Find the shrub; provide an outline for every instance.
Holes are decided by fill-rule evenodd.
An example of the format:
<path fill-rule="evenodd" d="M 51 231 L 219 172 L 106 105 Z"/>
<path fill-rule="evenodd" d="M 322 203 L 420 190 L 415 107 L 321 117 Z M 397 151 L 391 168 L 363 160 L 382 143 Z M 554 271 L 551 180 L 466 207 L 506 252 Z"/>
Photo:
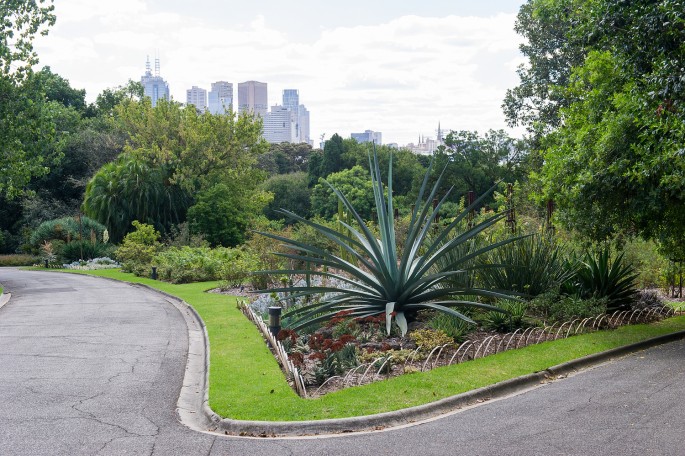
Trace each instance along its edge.
<path fill-rule="evenodd" d="M 116 258 L 122 265 L 123 272 L 133 272 L 137 275 L 145 275 L 149 269 L 154 255 L 160 250 L 161 246 L 159 242 L 160 234 L 153 226 L 135 221 L 133 223 L 135 231 L 127 234 L 119 247 L 115 252 Z"/>
<path fill-rule="evenodd" d="M 157 269 L 159 278 L 174 283 L 183 283 L 223 279 L 225 265 L 232 262 L 235 256 L 235 249 L 223 248 L 194 247 L 184 246 L 170 248 L 155 255 L 151 262 Z"/>
<path fill-rule="evenodd" d="M 475 329 L 475 326 L 462 319 L 457 318 L 451 315 L 439 312 L 437 312 L 429 319 L 428 324 L 432 329 L 444 332 L 448 336 L 455 340 L 457 342 L 462 342 L 468 333 Z"/>
<path fill-rule="evenodd" d="M 528 296 L 536 296 L 545 292 L 558 290 L 560 285 L 573 275 L 574 269 L 569 269 L 565 260 L 564 250 L 556 244 L 552 237 L 541 235 L 531 235 L 493 250 L 483 258 L 483 265 L 506 265 L 506 267 L 485 268 L 481 270 L 479 276 L 484 288 L 507 290 L 512 290 Z"/>
<path fill-rule="evenodd" d="M 79 224 L 79 217 L 65 217 L 44 222 L 39 225 L 31 235 L 30 240 L 31 245 L 37 249 L 46 241 L 59 240 L 69 242 L 79 240 L 88 240 L 95 236 L 96 241 L 103 241 L 103 233 L 106 229 L 105 226 L 83 215 Z"/>
<path fill-rule="evenodd" d="M 450 337 L 442 330 L 426 329 L 412 331 L 409 335 L 410 339 L 415 342 L 418 347 L 421 347 L 421 351 L 429 351 L 436 347 L 448 344 L 454 344 L 454 339 Z"/>
<path fill-rule="evenodd" d="M 88 260 L 96 258 L 109 256 L 113 254 L 115 247 L 111 245 L 98 242 L 94 243 L 84 240 L 80 241 L 76 240 L 62 244 L 58 249 L 57 252 L 62 261 L 66 263 L 70 263 L 77 260 Z"/>
<path fill-rule="evenodd" d="M 571 280 L 571 284 L 566 289 L 574 289 L 579 296 L 584 299 L 597 298 L 607 298 L 607 311 L 630 308 L 637 290 L 635 284 L 636 275 L 633 267 L 623 262 L 623 254 L 619 255 L 612 263 L 610 259 L 610 255 L 608 249 L 599 253 L 596 258 L 588 253 L 585 260 Z"/>
<path fill-rule="evenodd" d="M 0 267 L 7 267 L 30 266 L 39 263 L 40 258 L 36 256 L 25 254 L 8 254 L 6 255 L 0 255 Z"/>
<path fill-rule="evenodd" d="M 495 312 L 491 311 L 486 313 L 484 323 L 487 328 L 499 332 L 510 332 L 523 327 L 527 326 L 525 319 L 528 303 L 513 301 L 507 301 L 500 303 L 499 307 L 508 313 Z"/>
<path fill-rule="evenodd" d="M 594 297 L 585 299 L 579 296 L 567 295 L 562 295 L 555 293 L 547 293 L 537 297 L 537 298 L 530 302 L 530 306 L 536 314 L 540 316 L 546 321 L 551 324 L 569 321 L 578 318 L 583 318 L 594 317 L 607 311 L 608 298 L 596 298 Z"/>

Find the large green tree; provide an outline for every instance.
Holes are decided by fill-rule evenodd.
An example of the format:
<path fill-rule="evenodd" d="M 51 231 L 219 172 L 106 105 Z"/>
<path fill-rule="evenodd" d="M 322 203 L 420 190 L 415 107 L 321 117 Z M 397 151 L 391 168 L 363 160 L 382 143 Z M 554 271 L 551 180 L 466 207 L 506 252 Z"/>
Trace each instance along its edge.
<path fill-rule="evenodd" d="M 315 214 L 329 219 L 338 213 L 339 207 L 338 198 L 330 186 L 337 188 L 352 204 L 361 217 L 367 220 L 371 220 L 373 215 L 371 210 L 374 206 L 373 189 L 371 177 L 368 171 L 360 166 L 354 166 L 354 167 L 330 174 L 325 180 L 322 178 L 318 184 L 313 188 L 311 197 L 312 211 Z"/>
<path fill-rule="evenodd" d="M 0 195 L 12 199 L 26 193 L 25 187 L 32 177 L 46 174 L 52 164 L 58 161 L 60 157 L 59 152 L 50 146 L 55 134 L 55 127 L 52 117 L 55 106 L 46 102 L 45 89 L 37 78 L 33 77 L 31 68 L 37 61 L 37 56 L 33 49 L 33 40 L 37 34 L 45 34 L 55 19 L 52 2 L 28 0 L 4 0 L 0 5 Z"/>
<path fill-rule="evenodd" d="M 656 1 L 588 0 L 583 1 L 531 0 L 522 9 L 526 21 L 519 16 L 518 30 L 528 37 L 541 30 L 554 29 L 562 33 L 546 47 L 531 48 L 529 70 L 537 62 L 557 62 L 556 73 L 565 77 L 556 80 L 549 75 L 539 78 L 538 94 L 544 102 L 556 106 L 547 119 L 548 127 L 537 143 L 543 157 L 541 170 L 533 174 L 541 189 L 540 199 L 553 199 L 557 202 L 558 216 L 565 224 L 596 240 L 611 238 L 622 232 L 657 239 L 671 251 L 685 238 L 682 210 L 685 198 L 683 145 L 685 141 L 685 82 L 682 77 L 685 60 L 685 0 Z M 525 117 L 531 110 L 530 97 L 520 96 L 518 105 L 509 103 L 510 110 L 532 130 L 541 117 Z M 521 85 L 513 91 L 522 90 L 528 82 L 522 77 Z M 574 56 L 563 61 L 554 60 L 559 55 Z"/>

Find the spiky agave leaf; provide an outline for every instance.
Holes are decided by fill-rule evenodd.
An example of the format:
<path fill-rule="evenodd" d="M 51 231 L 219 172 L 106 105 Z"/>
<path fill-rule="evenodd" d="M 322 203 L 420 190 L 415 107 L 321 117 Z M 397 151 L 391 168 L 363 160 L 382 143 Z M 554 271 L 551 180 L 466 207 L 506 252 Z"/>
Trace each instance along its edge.
<path fill-rule="evenodd" d="M 338 312 L 344 310 L 354 317 L 385 315 L 388 334 L 393 318 L 404 336 L 407 332 L 409 320 L 420 309 L 433 309 L 469 321 L 471 320 L 453 307 L 476 307 L 500 311 L 497 307 L 457 298 L 461 296 L 483 296 L 491 298 L 512 298 L 509 292 L 448 284 L 448 279 L 478 267 L 472 260 L 515 239 L 482 246 L 461 256 L 452 256 L 449 261 L 441 261 L 450 253 L 458 250 L 482 232 L 500 220 L 504 214 L 495 214 L 461 232 L 456 231 L 468 215 L 495 187 L 478 199 L 436 234 L 431 234 L 437 214 L 449 195 L 449 191 L 440 200 L 434 210 L 431 203 L 436 196 L 442 180 L 442 173 L 428 193 L 428 182 L 433 166 L 432 160 L 425 175 L 412 212 L 404 250 L 398 258 L 392 192 L 392 155 L 389 162 L 387 193 L 385 198 L 377 153 L 374 146 L 373 155 L 369 160 L 380 238 L 376 238 L 347 198 L 336 187 L 329 186 L 356 224 L 341 222 L 339 231 L 306 219 L 288 211 L 280 210 L 282 214 L 311 227 L 340 248 L 344 255 L 337 255 L 309 244 L 270 233 L 259 233 L 282 242 L 284 247 L 299 253 L 275 253 L 285 258 L 307 262 L 322 268 L 308 272 L 312 275 L 335 278 L 347 284 L 351 288 L 301 286 L 273 289 L 268 291 L 289 291 L 291 298 L 327 293 L 332 295 L 319 302 L 290 310 L 283 316 L 289 319 L 291 328 L 295 330 L 330 319 Z M 306 272 L 297 268 L 262 272 L 292 275 Z"/>

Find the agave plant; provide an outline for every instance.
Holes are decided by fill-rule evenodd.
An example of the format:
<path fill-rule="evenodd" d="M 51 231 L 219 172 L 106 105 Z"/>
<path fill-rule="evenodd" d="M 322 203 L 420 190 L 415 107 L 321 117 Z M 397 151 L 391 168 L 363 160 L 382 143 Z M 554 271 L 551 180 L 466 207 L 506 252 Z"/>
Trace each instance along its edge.
<path fill-rule="evenodd" d="M 608 298 L 607 310 L 611 311 L 629 308 L 637 292 L 635 281 L 638 275 L 632 266 L 623 262 L 623 254 L 619 255 L 614 261 L 610 261 L 610 255 L 607 248 L 595 258 L 588 253 L 577 272 L 572 282 L 582 298 Z"/>
<path fill-rule="evenodd" d="M 318 224 L 285 210 L 281 213 L 314 229 L 317 233 L 335 243 L 343 254 L 330 252 L 309 244 L 270 233 L 259 234 L 284 242 L 284 246 L 297 253 L 276 253 L 301 264 L 308 263 L 317 266 L 312 270 L 295 269 L 259 272 L 265 274 L 309 274 L 335 278 L 347 286 L 300 286 L 267 290 L 271 292 L 292 292 L 289 298 L 325 294 L 320 301 L 290 310 L 284 316 L 289 322 L 290 328 L 295 330 L 329 320 L 342 311 L 354 318 L 385 315 L 386 329 L 389 334 L 393 317 L 402 334 L 406 334 L 409 325 L 419 309 L 433 309 L 473 323 L 471 319 L 454 309 L 462 307 L 475 307 L 505 312 L 495 306 L 468 300 L 479 296 L 491 299 L 511 298 L 510 294 L 499 290 L 476 288 L 468 284 L 448 283 L 449 278 L 461 275 L 467 270 L 486 266 L 474 265 L 473 260 L 502 245 L 509 243 L 512 239 L 471 249 L 464 249 L 464 255 L 457 255 L 435 267 L 450 252 L 457 251 L 499 220 L 505 214 L 495 214 L 468 228 L 463 222 L 468 215 L 488 194 L 483 195 L 446 226 L 439 228 L 435 222 L 436 217 L 449 195 L 449 190 L 433 209 L 432 204 L 441 182 L 442 173 L 428 193 L 428 182 L 433 164 L 429 166 L 411 214 L 407 237 L 403 251 L 398 251 L 393 217 L 392 178 L 392 156 L 389 162 L 387 194 L 385 198 L 376 149 L 369 158 L 380 239 L 376 237 L 345 196 L 333 186 L 329 185 L 355 223 L 340 221 L 338 230 Z"/>

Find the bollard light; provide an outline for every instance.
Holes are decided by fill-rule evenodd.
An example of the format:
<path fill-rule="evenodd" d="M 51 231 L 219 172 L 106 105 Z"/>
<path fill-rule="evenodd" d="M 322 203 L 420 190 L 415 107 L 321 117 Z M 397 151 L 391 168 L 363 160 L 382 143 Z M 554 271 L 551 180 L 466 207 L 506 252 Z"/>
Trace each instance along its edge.
<path fill-rule="evenodd" d="M 282 308 L 279 306 L 270 306 L 268 310 L 269 318 L 269 329 L 271 333 L 275 336 L 277 336 L 281 329 L 281 316 Z"/>
<path fill-rule="evenodd" d="M 156 280 L 157 280 L 157 267 L 153 266 L 152 265 L 151 272 L 151 279 Z"/>

